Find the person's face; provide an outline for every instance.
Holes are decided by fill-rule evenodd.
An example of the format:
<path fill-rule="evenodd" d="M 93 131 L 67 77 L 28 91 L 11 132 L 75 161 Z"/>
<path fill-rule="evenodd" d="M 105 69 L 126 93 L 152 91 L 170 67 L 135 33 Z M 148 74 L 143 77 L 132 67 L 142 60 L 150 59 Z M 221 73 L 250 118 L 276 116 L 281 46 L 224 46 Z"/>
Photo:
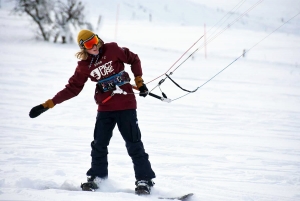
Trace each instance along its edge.
<path fill-rule="evenodd" d="M 87 53 L 94 55 L 98 55 L 99 53 L 99 49 L 98 49 L 96 44 L 94 45 L 92 45 L 94 46 L 90 49 L 85 50 L 87 51 Z"/>

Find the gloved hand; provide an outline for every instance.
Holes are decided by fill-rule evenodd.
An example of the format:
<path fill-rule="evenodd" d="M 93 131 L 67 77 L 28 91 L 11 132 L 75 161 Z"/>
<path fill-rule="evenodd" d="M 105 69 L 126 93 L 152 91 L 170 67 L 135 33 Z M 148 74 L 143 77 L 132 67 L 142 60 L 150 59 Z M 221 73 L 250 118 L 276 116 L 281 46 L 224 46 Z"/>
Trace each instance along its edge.
<path fill-rule="evenodd" d="M 139 95 L 140 96 L 146 97 L 148 94 L 148 88 L 146 86 L 143 82 L 144 82 L 141 76 L 137 76 L 136 78 L 135 76 L 135 81 L 136 85 L 140 92 Z"/>
<path fill-rule="evenodd" d="M 50 108 L 53 108 L 55 106 L 52 100 L 50 99 L 48 100 L 44 103 L 36 106 L 31 109 L 29 113 L 30 118 L 34 118 L 38 116 L 42 113 L 46 111 Z"/>
<path fill-rule="evenodd" d="M 144 83 L 142 86 L 138 88 L 140 92 L 139 95 L 140 96 L 146 97 L 148 94 L 148 89 Z"/>

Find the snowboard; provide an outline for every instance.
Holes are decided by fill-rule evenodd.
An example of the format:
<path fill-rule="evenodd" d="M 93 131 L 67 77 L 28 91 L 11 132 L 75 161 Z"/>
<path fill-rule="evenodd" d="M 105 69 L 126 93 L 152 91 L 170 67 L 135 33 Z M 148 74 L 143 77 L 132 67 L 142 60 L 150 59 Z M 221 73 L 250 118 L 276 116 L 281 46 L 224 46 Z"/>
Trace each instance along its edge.
<path fill-rule="evenodd" d="M 193 193 L 188 193 L 190 194 L 181 195 L 183 196 L 171 197 L 158 197 L 158 199 L 171 200 L 175 200 L 188 201 L 188 200 L 192 195 L 193 197 Z M 81 184 L 82 191 L 91 191 L 93 192 L 97 190 L 97 188 L 96 190 L 92 183 L 84 183 L 86 184 Z M 146 195 L 139 195 L 142 196 L 148 196 Z"/>
<path fill-rule="evenodd" d="M 192 198 L 193 194 L 194 193 L 190 193 L 182 196 L 174 197 L 159 197 L 159 199 L 175 200 L 188 201 L 191 196 Z"/>

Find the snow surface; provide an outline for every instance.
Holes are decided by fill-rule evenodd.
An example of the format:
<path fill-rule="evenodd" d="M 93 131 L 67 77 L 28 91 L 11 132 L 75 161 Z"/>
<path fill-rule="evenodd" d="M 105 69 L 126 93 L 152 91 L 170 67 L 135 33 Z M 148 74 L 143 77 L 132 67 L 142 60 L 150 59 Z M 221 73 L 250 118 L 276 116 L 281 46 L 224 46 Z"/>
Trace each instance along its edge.
<path fill-rule="evenodd" d="M 99 15 L 103 17 L 97 32 L 106 41 L 117 41 L 119 45 L 128 47 L 141 58 L 144 72 L 144 79 L 148 82 L 165 72 L 204 32 L 204 22 L 207 28 L 207 60 L 204 56 L 203 38 L 183 59 L 200 46 L 199 51 L 178 69 L 174 73 L 173 77 L 182 87 L 192 90 L 204 83 L 241 55 L 244 49 L 248 50 L 260 42 L 242 58 L 235 62 L 219 75 L 202 87 L 195 93 L 170 103 L 165 103 L 150 97 L 142 98 L 137 95 L 138 107 L 138 117 L 144 143 L 154 170 L 157 176 L 151 197 L 139 197 L 133 194 L 135 178 L 131 161 L 117 128 L 109 146 L 109 178 L 97 192 L 93 193 L 80 191 L 80 183 L 86 180 L 85 172 L 90 168 L 90 144 L 92 140 L 97 107 L 93 99 L 95 83 L 88 82 L 79 96 L 56 106 L 35 119 L 30 119 L 28 115 L 30 109 L 52 97 L 63 88 L 74 71 L 77 61 L 74 55 L 78 49 L 76 44 L 54 44 L 36 40 L 34 34 L 35 27 L 28 17 L 11 15 L 12 4 L 6 1 L 1 1 L 0 18 L 0 67 L 1 71 L 0 76 L 0 201 L 16 200 L 37 201 L 98 200 L 113 201 L 156 200 L 161 196 L 178 196 L 191 192 L 195 194 L 190 201 L 218 201 L 222 200 L 253 201 L 300 201 L 300 16 L 295 18 L 265 40 L 261 41 L 267 35 L 300 11 L 299 1 L 291 0 L 240 1 L 168 0 L 136 1 L 138 0 L 100 1 L 85 1 L 92 24 L 96 25 Z M 185 94 L 167 80 L 160 88 L 173 100 Z M 258 2 L 257 6 L 237 22 L 234 20 Z M 160 79 L 148 83 L 148 88 L 154 88 Z M 119 6 L 118 24 L 116 22 L 116 13 Z M 161 94 L 157 87 L 152 93 Z M 153 19 L 149 23 L 149 13 Z M 224 15 L 223 22 L 217 24 Z"/>

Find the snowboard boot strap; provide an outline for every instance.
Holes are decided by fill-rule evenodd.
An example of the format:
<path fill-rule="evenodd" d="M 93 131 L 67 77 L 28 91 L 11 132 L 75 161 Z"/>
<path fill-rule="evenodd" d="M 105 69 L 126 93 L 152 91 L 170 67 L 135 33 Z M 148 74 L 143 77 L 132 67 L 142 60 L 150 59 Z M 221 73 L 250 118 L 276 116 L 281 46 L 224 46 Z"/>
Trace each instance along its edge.
<path fill-rule="evenodd" d="M 138 195 L 149 195 L 151 191 L 151 186 L 152 188 L 154 184 L 155 183 L 150 180 L 139 180 L 135 182 L 135 184 L 137 187 L 135 189 L 135 193 Z"/>
<path fill-rule="evenodd" d="M 83 191 L 96 191 L 94 190 L 98 189 L 98 187 L 96 183 L 92 181 L 90 182 L 83 183 L 82 182 L 81 187 Z"/>

